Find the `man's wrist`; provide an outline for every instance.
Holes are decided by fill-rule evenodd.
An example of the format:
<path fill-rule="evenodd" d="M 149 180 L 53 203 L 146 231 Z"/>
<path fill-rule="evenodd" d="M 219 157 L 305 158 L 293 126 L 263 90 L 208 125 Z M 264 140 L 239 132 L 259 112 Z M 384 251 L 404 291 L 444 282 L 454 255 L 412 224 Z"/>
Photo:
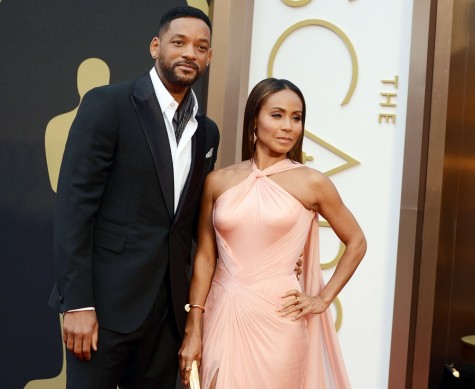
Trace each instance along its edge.
<path fill-rule="evenodd" d="M 95 311 L 95 307 L 86 307 L 82 308 L 74 309 L 66 311 L 63 312 L 63 316 L 68 313 L 74 312 L 85 311 Z"/>

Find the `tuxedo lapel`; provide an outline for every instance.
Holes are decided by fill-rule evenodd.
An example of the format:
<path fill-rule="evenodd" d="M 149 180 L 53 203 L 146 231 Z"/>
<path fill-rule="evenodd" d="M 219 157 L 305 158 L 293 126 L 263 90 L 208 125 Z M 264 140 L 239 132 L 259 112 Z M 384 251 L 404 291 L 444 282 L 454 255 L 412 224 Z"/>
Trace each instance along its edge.
<path fill-rule="evenodd" d="M 185 206 L 190 202 L 190 198 L 196 195 L 195 188 L 197 187 L 203 172 L 205 157 L 206 133 L 205 122 L 205 118 L 203 114 L 198 114 L 196 118 L 198 122 L 198 127 L 192 138 L 192 156 L 190 169 L 177 209 L 176 218 L 179 218 L 180 214 Z M 201 192 L 197 195 L 200 196 Z"/>
<path fill-rule="evenodd" d="M 133 98 L 131 99 L 134 105 L 150 148 L 154 161 L 163 196 L 171 219 L 174 219 L 174 185 L 173 166 L 169 141 L 168 136 L 163 117 L 150 77 L 147 75 L 137 80 Z"/>

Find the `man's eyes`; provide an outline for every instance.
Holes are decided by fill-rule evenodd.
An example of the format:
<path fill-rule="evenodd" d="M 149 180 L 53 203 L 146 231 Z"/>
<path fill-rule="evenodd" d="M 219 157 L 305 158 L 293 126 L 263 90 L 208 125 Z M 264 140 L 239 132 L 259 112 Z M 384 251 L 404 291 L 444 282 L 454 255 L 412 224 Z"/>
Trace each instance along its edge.
<path fill-rule="evenodd" d="M 176 39 L 177 40 L 173 40 L 172 43 L 173 44 L 180 47 L 185 45 L 185 41 Z M 210 48 L 206 45 L 196 45 L 197 49 L 203 52 L 210 50 L 208 49 Z"/>

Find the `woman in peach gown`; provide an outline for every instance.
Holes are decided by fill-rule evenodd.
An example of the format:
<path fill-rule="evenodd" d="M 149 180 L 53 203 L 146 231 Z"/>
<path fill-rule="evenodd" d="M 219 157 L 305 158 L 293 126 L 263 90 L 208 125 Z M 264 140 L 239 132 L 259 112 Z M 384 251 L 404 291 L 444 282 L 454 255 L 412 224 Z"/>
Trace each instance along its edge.
<path fill-rule="evenodd" d="M 329 307 L 358 266 L 366 250 L 366 242 L 362 231 L 329 179 L 319 172 L 301 164 L 303 133 L 305 118 L 305 101 L 299 89 L 287 80 L 266 79 L 260 82 L 251 92 L 246 105 L 243 138 L 243 162 L 209 174 L 205 183 L 200 214 L 198 243 L 190 289 L 190 308 L 180 355 L 181 374 L 184 385 L 188 384 L 192 361 L 196 360 L 200 366 L 201 388 L 240 389 L 292 389 L 349 388 L 350 384 L 346 373 Z M 325 218 L 347 248 L 327 286 L 323 284 L 318 253 L 318 213 Z M 299 282 L 294 273 L 295 260 L 303 251 L 304 255 L 302 276 Z"/>

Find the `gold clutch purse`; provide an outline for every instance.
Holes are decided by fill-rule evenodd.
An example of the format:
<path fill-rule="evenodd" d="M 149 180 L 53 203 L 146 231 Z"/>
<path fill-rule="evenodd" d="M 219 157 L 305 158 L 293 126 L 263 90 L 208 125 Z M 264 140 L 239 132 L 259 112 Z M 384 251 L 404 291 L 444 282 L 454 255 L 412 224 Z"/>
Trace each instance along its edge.
<path fill-rule="evenodd" d="M 193 361 L 192 364 L 192 369 L 190 373 L 190 385 L 189 383 L 190 389 L 200 389 L 200 386 L 198 369 L 196 361 Z"/>

